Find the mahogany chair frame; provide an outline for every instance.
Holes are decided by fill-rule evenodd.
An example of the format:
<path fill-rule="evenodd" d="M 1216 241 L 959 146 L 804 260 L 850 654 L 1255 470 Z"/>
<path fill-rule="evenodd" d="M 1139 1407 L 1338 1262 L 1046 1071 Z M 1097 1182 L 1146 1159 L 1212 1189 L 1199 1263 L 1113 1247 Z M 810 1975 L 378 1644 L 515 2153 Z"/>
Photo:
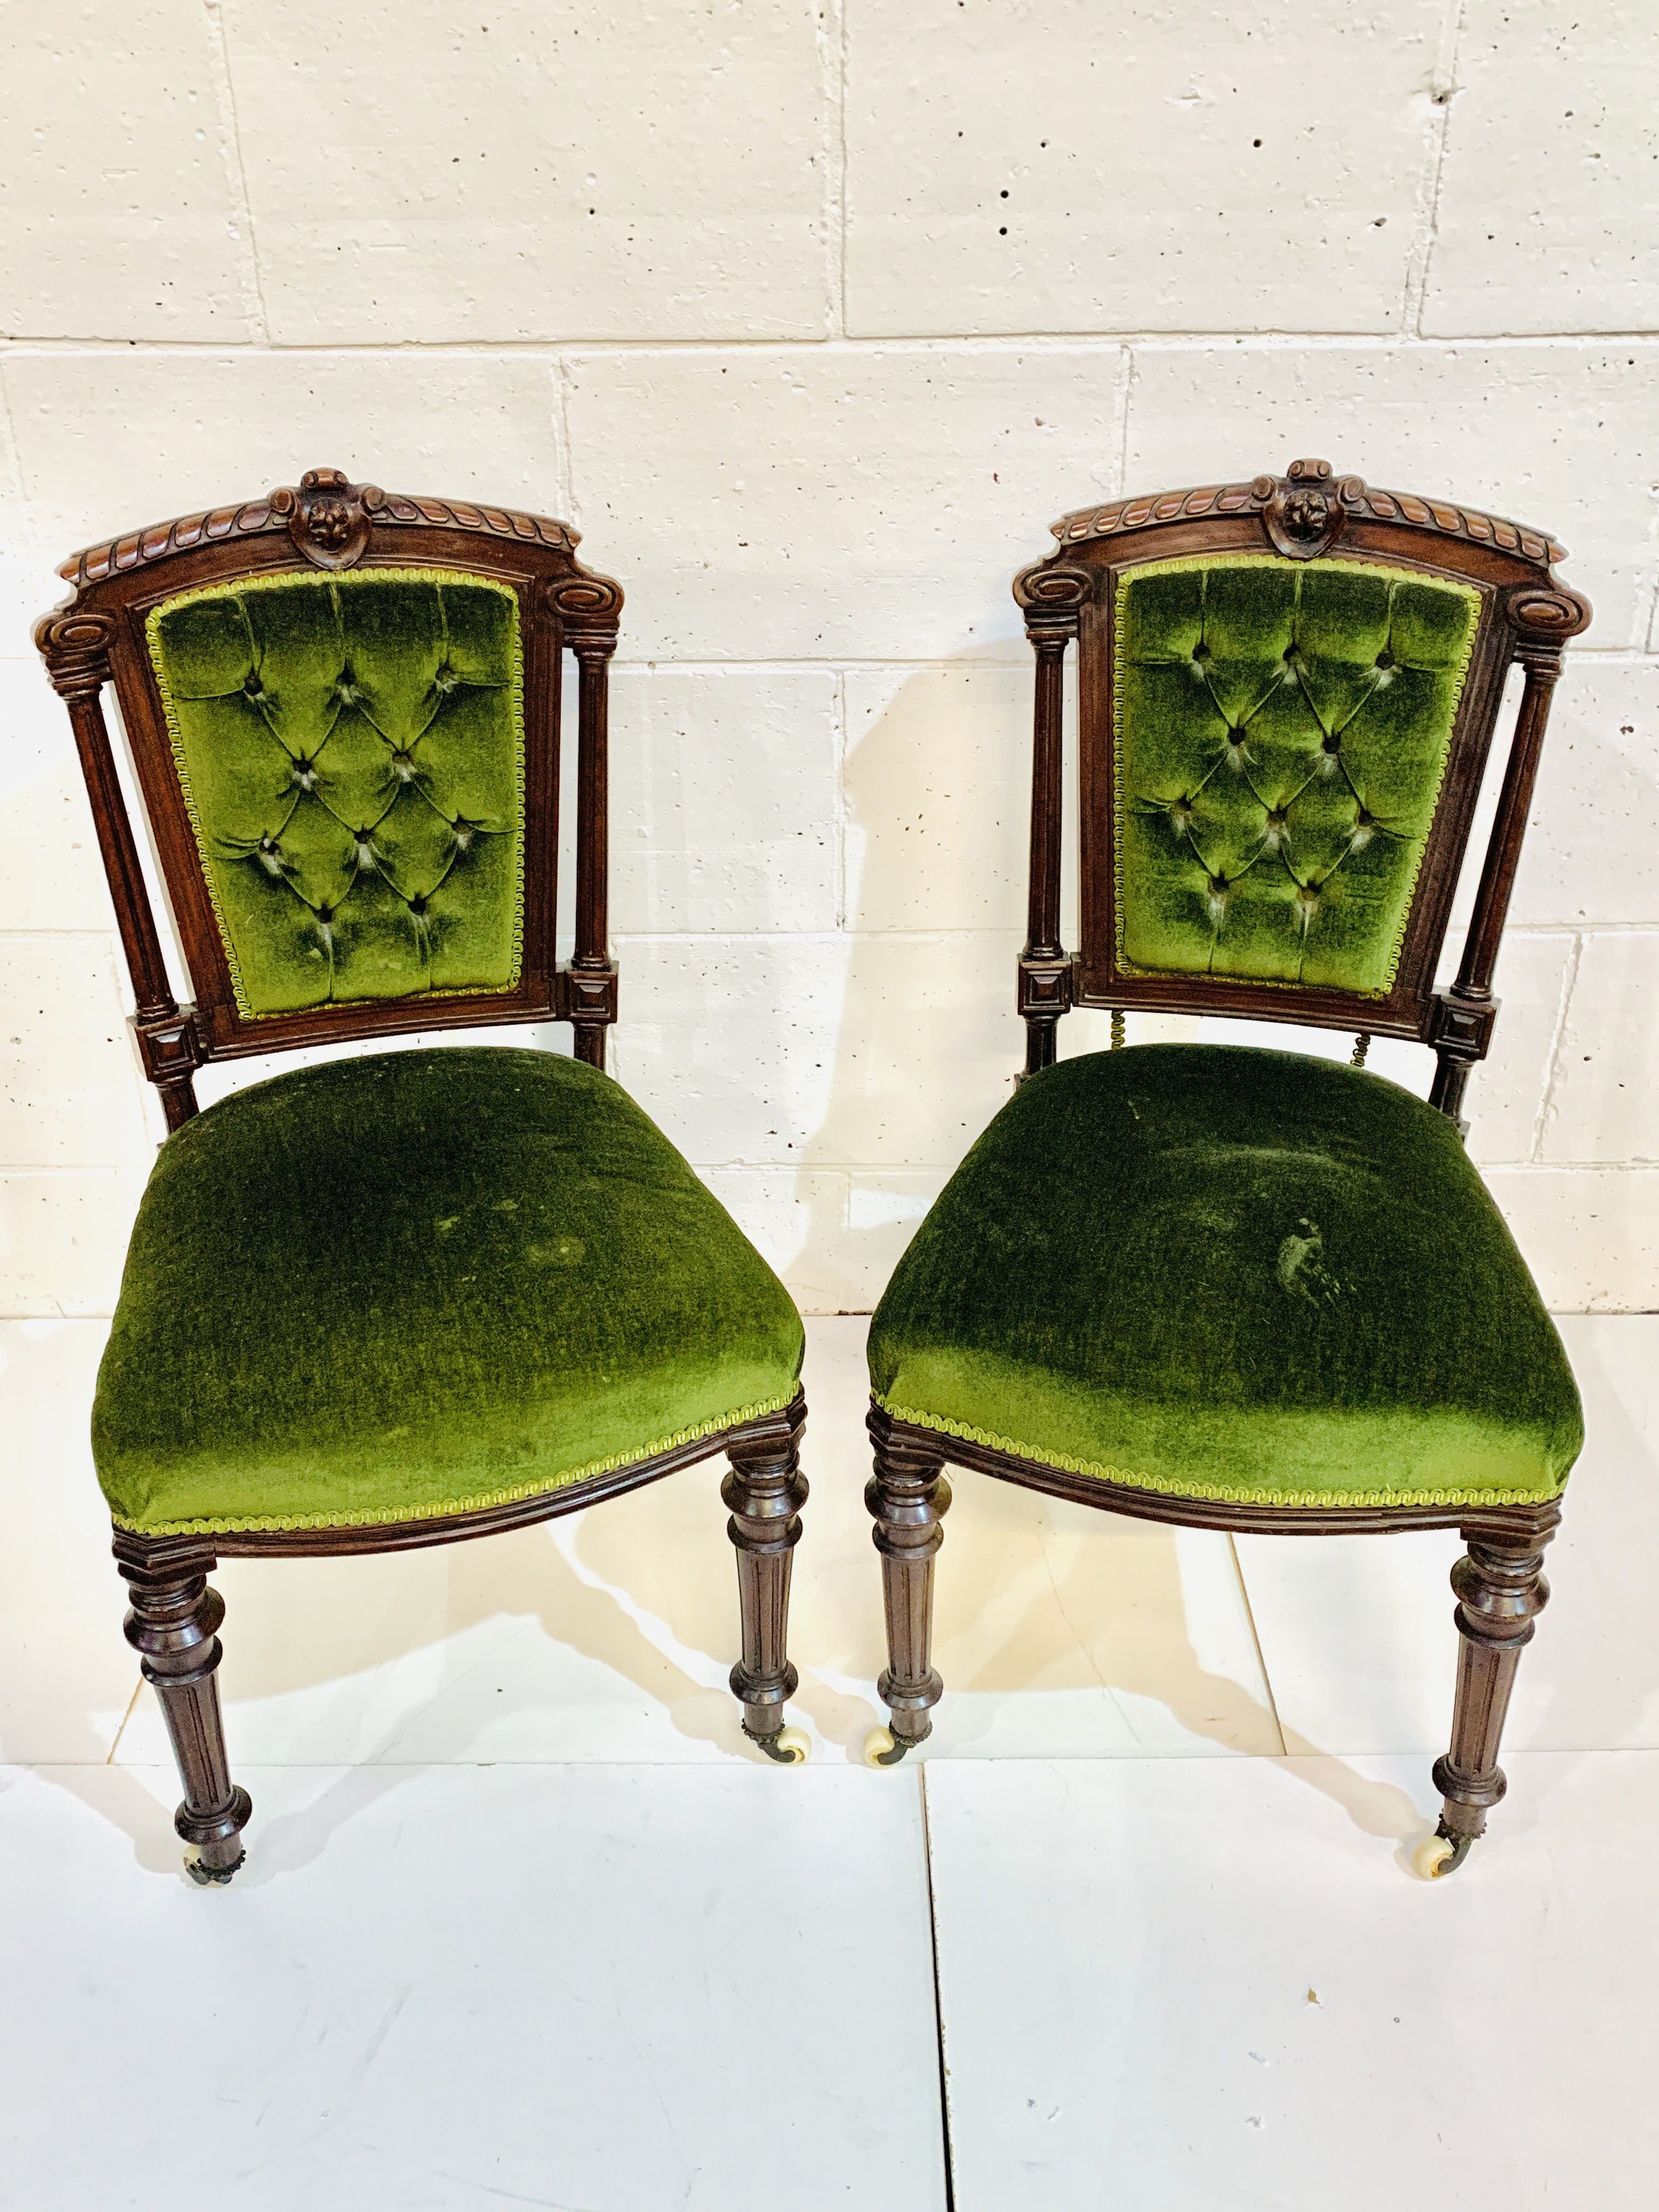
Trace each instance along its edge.
<path fill-rule="evenodd" d="M 34 641 L 73 727 L 137 1006 L 129 1024 L 145 1074 L 159 1092 L 169 1133 L 196 1115 L 195 1072 L 220 1060 L 408 1033 L 562 1020 L 572 1024 L 575 1056 L 599 1068 L 618 1006 L 618 971 L 608 945 L 608 665 L 617 643 L 622 588 L 576 562 L 577 532 L 560 521 L 480 503 L 394 495 L 319 468 L 264 498 L 195 514 L 88 549 L 61 566 L 72 595 L 36 625 Z M 516 592 L 525 657 L 524 954 L 514 989 L 332 1005 L 251 1020 L 240 1013 L 174 768 L 165 715 L 145 642 L 145 617 L 181 592 L 280 574 L 416 565 L 495 580 Z M 131 1595 L 125 1630 L 158 1695 L 185 1791 L 174 1822 L 197 1880 L 227 1882 L 240 1865 L 251 1800 L 230 1777 L 216 1677 L 224 1603 L 206 1580 L 220 1558 L 317 1556 L 410 1549 L 488 1535 L 583 1510 L 724 1451 L 732 1464 L 722 1491 L 738 1558 L 742 1656 L 730 1675 L 748 1737 L 785 1764 L 804 1756 L 804 1743 L 781 1744 L 785 1704 L 798 1685 L 786 1651 L 791 1562 L 808 1487 L 798 1465 L 805 1401 L 799 1392 L 790 1406 L 609 1473 L 526 1499 L 436 1520 L 324 1529 L 149 1537 L 117 1528 L 112 1551 Z M 568 648 L 579 667 L 574 953 L 556 958 L 562 673 Z M 178 1003 L 100 699 L 106 683 L 114 686 L 143 814 L 194 1001 Z"/>
<path fill-rule="evenodd" d="M 1565 644 L 1589 623 L 1589 604 L 1552 573 L 1565 550 L 1540 532 L 1441 500 L 1376 490 L 1316 459 L 1301 459 L 1285 475 L 1113 501 L 1065 516 L 1052 527 L 1058 548 L 1014 580 L 1036 664 L 1028 938 L 1018 961 L 1018 1011 L 1026 1024 L 1025 1077 L 1054 1064 L 1058 1023 L 1074 1006 L 1110 1009 L 1115 1044 L 1127 1009 L 1284 1021 L 1358 1032 L 1356 1065 L 1373 1033 L 1414 1040 L 1437 1055 L 1430 1102 L 1458 1124 L 1470 1072 L 1488 1053 L 1498 1006 L 1491 988 Z M 1128 568 L 1172 557 L 1267 550 L 1307 562 L 1335 551 L 1475 586 L 1481 600 L 1474 652 L 1450 738 L 1449 762 L 1392 987 L 1386 997 L 1214 977 L 1124 973 L 1116 963 L 1112 846 L 1113 611 L 1118 579 Z M 1562 1516 L 1559 1500 L 1508 1507 L 1280 1508 L 1176 1498 L 1062 1470 L 891 1417 L 872 1402 L 868 1420 L 876 1470 L 866 1492 L 883 1569 L 890 1664 L 878 1688 L 890 1713 L 890 1765 L 926 1738 L 943 1684 L 930 1659 L 933 1564 L 951 1493 L 942 1470 L 949 1463 L 1117 1513 L 1232 1532 L 1316 1535 L 1458 1528 L 1468 1549 L 1452 1572 L 1461 1649 L 1449 1751 L 1433 1769 L 1443 1809 L 1423 1871 L 1447 1873 L 1461 1863 L 1506 1788 L 1497 1755 L 1517 1663 L 1548 1595 L 1541 1557 Z M 1455 981 L 1437 991 L 1435 978 L 1510 666 L 1519 664 L 1525 681 Z M 1079 645 L 1079 950 L 1060 945 L 1063 665 L 1073 641 Z"/>

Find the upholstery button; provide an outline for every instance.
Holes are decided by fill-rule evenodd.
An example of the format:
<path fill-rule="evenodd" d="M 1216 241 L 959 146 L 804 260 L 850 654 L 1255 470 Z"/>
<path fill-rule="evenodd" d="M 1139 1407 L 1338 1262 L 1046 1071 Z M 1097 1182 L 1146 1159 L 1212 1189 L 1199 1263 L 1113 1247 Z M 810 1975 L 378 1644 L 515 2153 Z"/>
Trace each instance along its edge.
<path fill-rule="evenodd" d="M 1375 665 L 1379 670 L 1389 670 L 1395 665 L 1395 657 L 1386 648 L 1376 655 Z"/>
<path fill-rule="evenodd" d="M 1211 659 L 1211 651 L 1207 645 L 1201 640 L 1192 649 L 1192 659 L 1196 663 L 1201 664 Z"/>
<path fill-rule="evenodd" d="M 359 870 L 364 872 L 374 872 L 376 866 L 377 860 L 372 840 L 373 833 L 369 828 L 364 827 L 352 831 L 355 845 L 356 864 Z"/>
<path fill-rule="evenodd" d="M 459 850 L 465 851 L 469 847 L 475 831 L 479 825 L 459 815 L 451 824 L 454 842 Z"/>
<path fill-rule="evenodd" d="M 403 781 L 409 782 L 413 781 L 416 772 L 416 763 L 412 754 L 406 748 L 397 748 L 392 754 L 392 763 L 395 775 Z"/>
<path fill-rule="evenodd" d="M 1282 658 L 1285 665 L 1294 665 L 1300 658 L 1300 648 L 1293 640 L 1285 649 Z"/>
<path fill-rule="evenodd" d="M 1334 756 L 1339 752 L 1340 742 L 1339 736 L 1334 732 L 1325 735 L 1322 743 L 1322 749 L 1327 754 Z"/>
<path fill-rule="evenodd" d="M 442 694 L 447 695 L 457 688 L 460 680 L 449 663 L 446 661 L 436 670 L 433 679 L 434 688 Z"/>
<path fill-rule="evenodd" d="M 318 780 L 314 762 L 304 756 L 295 757 L 291 764 L 291 782 L 308 793 L 315 788 Z"/>
<path fill-rule="evenodd" d="M 410 912 L 417 918 L 424 915 L 428 910 L 428 901 L 425 895 L 416 894 L 408 898 L 405 902 Z"/>
<path fill-rule="evenodd" d="M 250 699 L 263 696 L 264 690 L 262 680 L 257 671 L 251 670 L 245 679 L 242 688 Z"/>

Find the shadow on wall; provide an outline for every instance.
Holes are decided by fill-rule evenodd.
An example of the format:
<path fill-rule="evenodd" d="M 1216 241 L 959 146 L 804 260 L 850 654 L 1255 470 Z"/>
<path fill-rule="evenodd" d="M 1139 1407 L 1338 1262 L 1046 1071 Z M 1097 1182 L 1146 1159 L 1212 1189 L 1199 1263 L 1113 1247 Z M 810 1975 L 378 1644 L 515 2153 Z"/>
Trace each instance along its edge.
<path fill-rule="evenodd" d="M 846 676 L 846 972 L 830 1089 L 823 1122 L 802 1148 L 811 1218 L 800 1263 L 814 1301 L 854 1311 L 872 1308 L 910 1237 L 954 1167 L 1008 1097 L 1024 1049 L 1014 1006 L 1014 964 L 1023 934 L 1028 811 L 1031 677 L 1025 658 L 966 659 L 918 670 L 850 670 Z"/>

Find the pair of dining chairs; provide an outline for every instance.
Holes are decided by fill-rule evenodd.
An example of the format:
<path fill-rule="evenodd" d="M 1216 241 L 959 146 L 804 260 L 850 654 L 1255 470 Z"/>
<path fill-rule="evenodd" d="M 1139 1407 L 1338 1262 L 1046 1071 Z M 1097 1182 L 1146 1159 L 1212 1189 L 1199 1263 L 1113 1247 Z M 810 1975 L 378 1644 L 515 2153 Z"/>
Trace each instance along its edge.
<path fill-rule="evenodd" d="M 452 1543 L 581 1510 L 722 1451 L 739 1585 L 742 1654 L 731 1675 L 746 1737 L 777 1761 L 805 1758 L 786 1640 L 792 1554 L 800 1534 L 803 1326 L 786 1289 L 666 1138 L 603 1070 L 618 986 L 607 936 L 607 677 L 623 594 L 579 564 L 567 525 L 483 504 L 399 496 L 319 468 L 295 487 L 106 542 L 64 565 L 74 592 L 35 636 L 72 721 L 137 1003 L 131 1031 L 170 1130 L 140 1205 L 92 1417 L 94 1455 L 131 1600 L 125 1632 L 160 1698 L 185 1791 L 175 1823 L 196 1881 L 226 1883 L 242 1863 L 251 1800 L 230 1774 L 217 1687 L 220 1557 L 334 1555 Z M 1458 1865 L 1504 1790 L 1497 1751 L 1516 1663 L 1547 1593 L 1540 1566 L 1583 1431 L 1573 1376 L 1527 1268 L 1462 1146 L 1464 1086 L 1493 1033 L 1492 980 L 1562 648 L 1590 612 L 1551 572 L 1558 544 L 1472 509 L 1376 490 L 1307 459 L 1285 474 L 1082 510 L 1014 586 L 1036 658 L 1028 941 L 1018 964 L 1026 1066 L 904 1254 L 870 1328 L 872 1484 L 890 1650 L 867 1759 L 891 1765 L 927 1738 L 942 1686 L 929 1656 L 933 1577 L 951 1463 L 1115 1511 L 1206 1528 L 1305 1534 L 1458 1527 L 1459 1674 L 1428 1875 Z M 574 1054 L 453 1043 L 310 1061 L 198 1110 L 192 1078 L 212 1062 L 443 1030 L 568 1021 Z M 1243 1017 L 1358 1032 L 1352 1062 L 1201 1043 L 1121 1046 L 1133 1010 Z M 1510 666 L 1525 678 L 1455 980 L 1436 977 Z M 574 952 L 556 957 L 562 675 L 567 648 L 578 665 Z M 1063 663 L 1078 648 L 1079 950 L 1060 945 Z M 1416 1040 L 1437 1055 L 1428 1103 L 1363 1069 L 1370 1035 Z M 1058 1023 L 1078 1006 L 1112 1011 L 1112 1050 L 1057 1060 Z M 131 809 L 100 703 L 106 683 L 118 701 L 137 805 Z M 167 903 L 192 1003 L 179 1003 L 155 911 Z"/>

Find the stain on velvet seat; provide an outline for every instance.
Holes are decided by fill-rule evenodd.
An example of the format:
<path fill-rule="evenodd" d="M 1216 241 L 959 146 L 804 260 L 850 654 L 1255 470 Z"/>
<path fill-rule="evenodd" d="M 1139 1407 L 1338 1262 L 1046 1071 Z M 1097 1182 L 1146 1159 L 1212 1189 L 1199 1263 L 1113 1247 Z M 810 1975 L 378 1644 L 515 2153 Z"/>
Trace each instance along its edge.
<path fill-rule="evenodd" d="M 1559 1492 L 1583 1442 L 1580 1402 L 1561 1343 L 1521 1255 L 1450 1121 L 1397 1085 L 1342 1065 L 1284 1052 L 1197 1045 L 1151 1045 L 1070 1060 L 1027 1080 L 969 1153 L 903 1257 L 872 1322 L 869 1364 L 878 1401 L 896 1416 L 1058 1466 L 1176 1496 L 1303 1505 L 1532 1502 Z"/>
<path fill-rule="evenodd" d="M 582 1061 L 538 1050 L 477 1046 L 382 1054 L 289 1073 L 225 1098 L 173 1133 L 143 1198 L 94 1410 L 94 1448 L 100 1480 L 118 1523 L 147 1532 L 349 1525 L 441 1516 L 550 1490 L 790 1401 L 804 1349 L 801 1323 L 788 1293 L 684 1160 L 617 1084 Z"/>

